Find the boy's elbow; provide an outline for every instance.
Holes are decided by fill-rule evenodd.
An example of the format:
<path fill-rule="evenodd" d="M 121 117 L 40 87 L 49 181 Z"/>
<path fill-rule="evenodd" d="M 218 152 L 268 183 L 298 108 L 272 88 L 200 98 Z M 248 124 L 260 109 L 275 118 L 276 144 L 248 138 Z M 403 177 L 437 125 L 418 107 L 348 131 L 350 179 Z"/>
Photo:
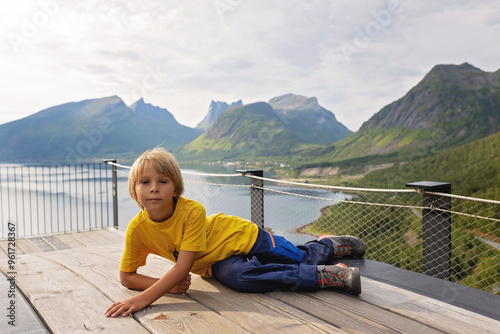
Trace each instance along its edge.
<path fill-rule="evenodd" d="M 120 282 L 123 286 L 127 288 L 131 288 L 132 282 L 132 277 L 135 272 L 126 272 L 120 271 Z"/>

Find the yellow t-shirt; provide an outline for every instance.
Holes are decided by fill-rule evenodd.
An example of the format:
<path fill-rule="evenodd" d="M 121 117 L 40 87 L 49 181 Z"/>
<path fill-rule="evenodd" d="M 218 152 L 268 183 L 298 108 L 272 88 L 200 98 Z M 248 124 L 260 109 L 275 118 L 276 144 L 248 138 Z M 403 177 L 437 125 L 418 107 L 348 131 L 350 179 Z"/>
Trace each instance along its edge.
<path fill-rule="evenodd" d="M 239 217 L 226 215 L 222 213 L 206 217 L 205 208 L 198 202 L 180 197 L 177 202 L 173 216 L 164 222 L 154 222 L 148 216 L 147 212 L 143 210 L 129 222 L 125 238 L 125 246 L 120 265 L 120 270 L 126 272 L 136 271 L 139 267 L 145 265 L 148 254 L 153 253 L 175 262 L 179 251 L 192 251 L 197 253 L 191 272 L 207 277 L 211 277 L 211 265 L 232 255 L 249 253 L 255 242 L 258 234 L 258 226 L 247 220 Z"/>

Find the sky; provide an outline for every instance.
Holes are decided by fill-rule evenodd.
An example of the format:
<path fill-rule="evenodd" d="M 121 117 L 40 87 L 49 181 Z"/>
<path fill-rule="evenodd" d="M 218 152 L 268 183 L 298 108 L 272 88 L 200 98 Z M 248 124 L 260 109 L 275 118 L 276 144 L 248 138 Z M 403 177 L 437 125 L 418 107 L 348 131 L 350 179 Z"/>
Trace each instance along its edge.
<path fill-rule="evenodd" d="M 354 132 L 384 106 L 402 97 L 436 65 L 469 63 L 483 71 L 492 72 L 500 69 L 500 1 L 466 0 L 419 1 L 409 0 L 336 0 L 274 0 L 192 0 L 188 1 L 158 0 L 85 0 L 0 0 L 0 124 L 23 118 L 46 108 L 69 102 L 118 95 L 128 106 L 142 97 L 146 102 L 169 110 L 181 124 L 194 127 L 203 119 L 212 100 L 230 103 L 241 99 L 244 104 L 269 100 L 274 97 L 290 93 L 317 98 L 320 105 L 334 113 L 339 121 Z"/>

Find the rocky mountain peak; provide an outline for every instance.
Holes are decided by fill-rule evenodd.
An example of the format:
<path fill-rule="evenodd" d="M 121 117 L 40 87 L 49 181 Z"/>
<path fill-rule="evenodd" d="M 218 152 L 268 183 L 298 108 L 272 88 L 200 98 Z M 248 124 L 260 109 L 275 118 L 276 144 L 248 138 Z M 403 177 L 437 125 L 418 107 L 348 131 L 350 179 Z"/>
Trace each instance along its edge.
<path fill-rule="evenodd" d="M 166 109 L 155 106 L 150 103 L 146 103 L 144 100 L 144 98 L 141 98 L 129 106 L 130 109 L 137 112 L 138 110 L 142 111 L 146 109 L 153 110 L 158 110 L 158 109 L 162 110 L 166 110 Z"/>
<path fill-rule="evenodd" d="M 478 90 L 487 89 L 488 76 L 490 73 L 481 70 L 467 63 L 459 65 L 437 65 L 414 87 L 402 98 L 388 105 L 377 113 L 368 121 L 363 124 L 362 129 L 370 129 L 378 127 L 387 129 L 400 126 L 411 129 L 422 129 L 432 131 L 441 127 L 444 120 L 448 125 L 450 120 L 467 119 L 466 113 L 472 113 L 473 109 L 483 104 L 476 96 Z M 491 108 L 496 108 L 493 101 L 484 100 L 484 104 Z"/>
<path fill-rule="evenodd" d="M 318 102 L 316 97 L 307 97 L 293 94 L 289 93 L 284 95 L 273 98 L 268 102 L 275 110 L 293 110 L 291 109 L 298 110 L 309 110 L 320 111 L 321 107 Z"/>
<path fill-rule="evenodd" d="M 206 130 L 217 118 L 219 116 L 228 109 L 232 107 L 244 105 L 243 104 L 241 99 L 237 101 L 230 104 L 222 101 L 211 101 L 208 112 L 204 118 L 196 127 L 197 128 Z"/>

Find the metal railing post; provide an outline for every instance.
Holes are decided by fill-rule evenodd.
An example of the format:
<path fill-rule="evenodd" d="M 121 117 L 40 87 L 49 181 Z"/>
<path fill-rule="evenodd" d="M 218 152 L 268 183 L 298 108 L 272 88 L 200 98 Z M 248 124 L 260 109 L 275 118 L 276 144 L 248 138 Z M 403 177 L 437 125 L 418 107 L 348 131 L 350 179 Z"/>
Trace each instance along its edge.
<path fill-rule="evenodd" d="M 264 228 L 264 197 L 263 180 L 259 179 L 251 178 L 251 221 L 256 224 L 262 228 Z M 244 169 L 240 170 L 236 170 L 236 172 L 242 173 L 242 177 L 248 174 L 260 177 L 263 177 L 263 170 L 257 169 Z"/>
<path fill-rule="evenodd" d="M 118 221 L 118 199 L 117 178 L 117 170 L 116 166 L 110 165 L 111 166 L 112 174 L 113 203 L 113 226 L 118 229 L 119 226 Z M 118 160 L 114 159 L 102 159 L 103 162 L 107 164 L 112 163 L 116 164 Z"/>
<path fill-rule="evenodd" d="M 422 182 L 409 183 L 405 186 L 419 189 L 423 194 L 423 206 L 430 209 L 423 209 L 422 226 L 423 231 L 422 236 L 422 272 L 427 275 L 447 280 L 449 280 L 451 275 L 451 214 L 441 210 L 451 210 L 451 198 L 447 196 L 442 196 L 426 193 L 426 191 L 430 192 L 451 194 L 451 184 L 447 183 L 422 181 Z"/>

